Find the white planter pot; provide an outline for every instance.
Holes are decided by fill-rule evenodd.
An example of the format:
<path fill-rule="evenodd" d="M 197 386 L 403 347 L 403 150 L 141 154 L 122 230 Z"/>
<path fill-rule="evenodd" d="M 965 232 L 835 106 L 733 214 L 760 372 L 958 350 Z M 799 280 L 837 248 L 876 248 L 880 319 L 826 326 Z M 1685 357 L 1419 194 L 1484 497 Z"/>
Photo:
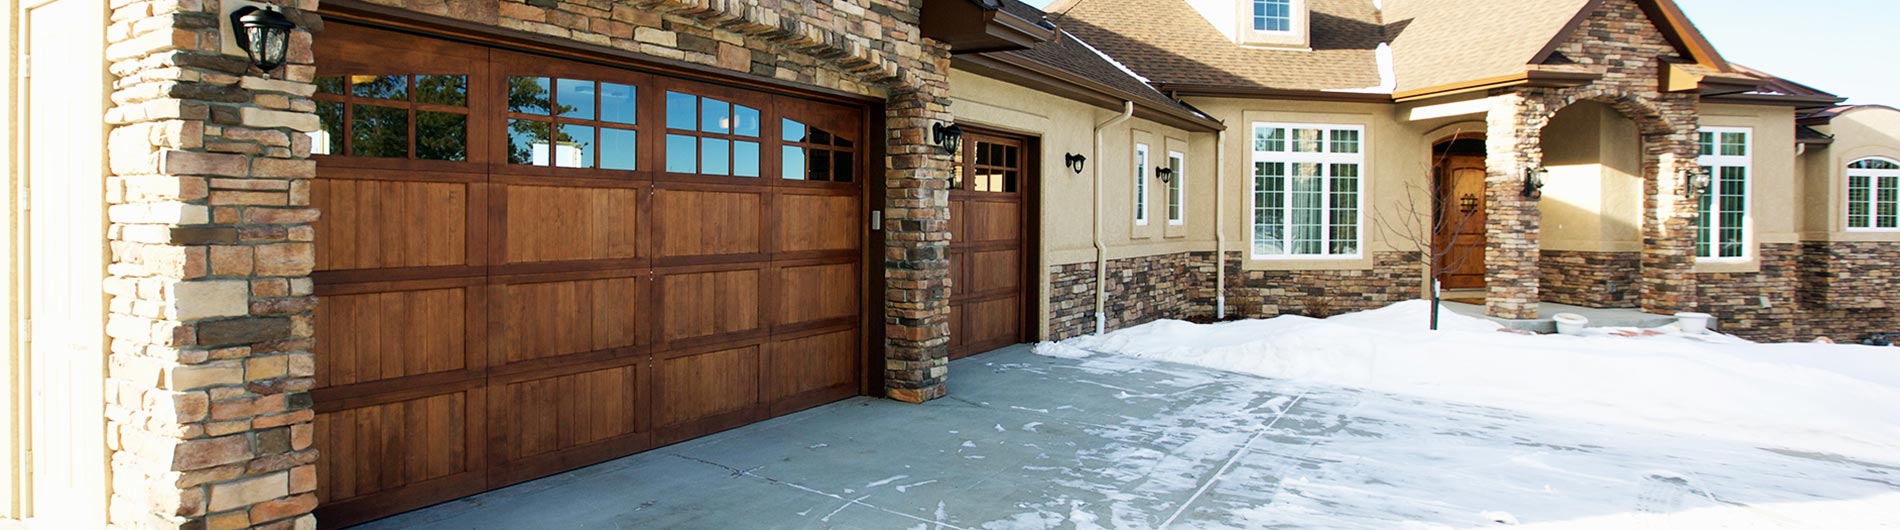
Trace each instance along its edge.
<path fill-rule="evenodd" d="M 1556 322 L 1558 333 L 1564 335 L 1578 335 L 1588 326 L 1589 318 L 1573 313 L 1560 313 L 1552 316 L 1553 320 Z"/>
<path fill-rule="evenodd" d="M 1706 333 L 1709 328 L 1709 323 L 1714 319 L 1713 315 L 1705 313 L 1687 312 L 1680 312 L 1675 315 L 1678 319 L 1678 327 L 1686 334 L 1697 335 Z"/>

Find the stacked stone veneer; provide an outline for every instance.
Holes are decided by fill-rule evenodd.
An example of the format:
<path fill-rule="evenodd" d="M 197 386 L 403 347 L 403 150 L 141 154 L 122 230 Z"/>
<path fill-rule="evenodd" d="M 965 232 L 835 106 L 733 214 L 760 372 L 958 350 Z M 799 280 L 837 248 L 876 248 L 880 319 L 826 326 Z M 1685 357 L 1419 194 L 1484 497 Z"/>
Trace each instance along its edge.
<path fill-rule="evenodd" d="M 1288 314 L 1317 315 L 1372 309 L 1420 297 L 1423 269 L 1410 254 L 1399 252 L 1376 253 L 1373 267 L 1365 269 L 1323 270 L 1243 270 L 1243 254 L 1230 252 L 1222 263 L 1227 269 L 1227 307 L 1229 316 L 1264 318 Z M 1213 252 L 1189 252 L 1109 260 L 1106 303 L 1107 327 L 1110 331 L 1166 318 L 1183 319 L 1215 315 L 1217 270 Z M 1094 300 L 1095 262 L 1051 266 L 1050 340 L 1060 340 L 1094 332 Z"/>
<path fill-rule="evenodd" d="M 1106 325 L 1110 331 L 1167 318 L 1182 319 L 1211 314 L 1211 305 L 1205 306 L 1196 303 L 1195 294 L 1213 281 L 1211 253 L 1176 253 L 1112 260 L 1108 262 L 1105 303 Z M 1057 341 L 1094 332 L 1096 262 L 1051 266 L 1050 338 Z"/>
<path fill-rule="evenodd" d="M 1637 280 L 1640 276 L 1641 256 L 1636 252 L 1599 252 L 1542 250 L 1539 262 L 1541 301 L 1597 308 L 1624 308 L 1637 306 Z"/>
<path fill-rule="evenodd" d="M 220 55 L 218 7 L 213 2 L 114 1 L 107 53 L 114 82 L 109 114 L 108 240 L 112 259 L 104 289 L 110 297 L 107 438 L 113 476 L 108 520 L 114 528 L 314 528 L 316 450 L 312 446 L 312 314 L 313 222 L 319 215 L 309 205 L 310 141 L 303 133 L 315 129 L 310 33 L 294 31 L 288 65 L 275 80 L 261 77 L 242 59 Z"/>
<path fill-rule="evenodd" d="M 1900 260 L 1900 243 L 1808 242 L 1801 244 L 1761 244 L 1759 272 L 1697 274 L 1700 309 L 1716 316 L 1722 331 L 1758 341 L 1805 341 L 1824 336 L 1840 342 L 1858 342 L 1872 333 L 1900 333 L 1900 305 L 1894 300 L 1895 277 L 1891 264 Z"/>
<path fill-rule="evenodd" d="M 313 104 L 313 35 L 322 33 L 316 0 L 275 0 L 300 27 L 292 34 L 289 64 L 266 80 L 239 57 L 221 55 L 217 2 L 114 1 L 107 56 L 114 77 L 109 140 L 109 314 L 108 439 L 114 473 L 109 518 L 114 528 L 314 529 L 316 449 L 312 448 L 313 322 L 314 222 L 320 213 L 309 207 L 310 141 L 304 133 L 319 127 Z M 948 291 L 948 155 L 928 142 L 928 127 L 948 120 L 948 47 L 920 36 L 915 3 L 892 0 L 862 0 L 820 3 L 783 0 L 717 1 L 660 0 L 616 1 L 371 0 L 398 9 L 724 69 L 735 73 L 878 97 L 885 101 L 886 377 L 889 396 L 915 402 L 942 396 L 947 375 Z"/>
<path fill-rule="evenodd" d="M 1659 311 L 1694 306 L 1696 293 L 1693 269 L 1693 197 L 1674 175 L 1693 167 L 1698 150 L 1695 143 L 1698 97 L 1692 93 L 1661 93 L 1662 62 L 1683 60 L 1634 0 L 1606 0 L 1555 49 L 1550 64 L 1599 73 L 1600 78 L 1586 86 L 1563 88 L 1521 87 L 1495 90 L 1487 120 L 1487 265 L 1489 314 L 1507 318 L 1538 317 L 1537 303 L 1541 297 L 1538 241 L 1541 222 L 1536 200 L 1522 196 L 1524 169 L 1542 165 L 1542 130 L 1557 112 L 1577 101 L 1598 101 L 1617 109 L 1638 124 L 1644 144 L 1644 247 L 1640 259 L 1639 300 L 1644 309 Z"/>

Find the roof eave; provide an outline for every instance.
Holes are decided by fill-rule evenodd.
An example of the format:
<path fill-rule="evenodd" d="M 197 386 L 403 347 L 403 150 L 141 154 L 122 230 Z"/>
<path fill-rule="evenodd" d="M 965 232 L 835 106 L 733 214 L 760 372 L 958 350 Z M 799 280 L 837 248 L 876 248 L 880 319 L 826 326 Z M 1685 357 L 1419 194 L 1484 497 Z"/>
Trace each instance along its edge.
<path fill-rule="evenodd" d="M 1728 103 L 1762 105 L 1790 106 L 1800 109 L 1823 108 L 1835 106 L 1844 101 L 1844 98 L 1833 96 L 1806 96 L 1775 94 L 1745 93 L 1730 93 L 1703 97 L 1704 101 L 1719 103 Z"/>
<path fill-rule="evenodd" d="M 1601 74 L 1596 72 L 1577 71 L 1529 70 L 1521 73 L 1405 91 L 1396 92 L 1390 96 L 1393 102 L 1401 103 L 1503 88 L 1523 87 L 1562 88 L 1582 86 L 1595 82 L 1601 78 Z"/>
<path fill-rule="evenodd" d="M 996 6 L 984 5 L 968 0 L 939 0 L 924 3 L 921 28 L 924 36 L 950 44 L 952 54 L 966 54 L 1026 49 L 1035 45 L 1052 41 L 1057 38 L 1057 31 L 1052 25 L 1025 19 Z"/>
<path fill-rule="evenodd" d="M 1106 109 L 1121 111 L 1125 102 L 1134 101 L 1136 117 L 1191 131 L 1212 132 L 1226 129 L 1219 121 L 1178 104 L 1162 105 L 1150 99 L 1073 73 L 1051 65 L 1006 52 L 958 55 L 951 60 L 953 67 L 989 77 L 1045 91 L 1051 94 Z"/>
<path fill-rule="evenodd" d="M 1297 89 L 1289 89 L 1184 83 L 1156 83 L 1157 90 L 1175 97 L 1215 97 L 1226 98 L 1259 99 L 1376 103 L 1390 103 L 1394 100 L 1390 94 Z"/>

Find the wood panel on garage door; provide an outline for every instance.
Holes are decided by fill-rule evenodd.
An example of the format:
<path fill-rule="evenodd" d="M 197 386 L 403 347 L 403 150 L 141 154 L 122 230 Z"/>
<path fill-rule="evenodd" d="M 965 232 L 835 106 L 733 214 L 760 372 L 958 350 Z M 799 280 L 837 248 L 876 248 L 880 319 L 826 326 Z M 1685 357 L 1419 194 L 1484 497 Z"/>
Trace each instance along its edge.
<path fill-rule="evenodd" d="M 954 359 L 1026 341 L 1024 284 L 1026 264 L 1030 258 L 1025 235 L 1025 198 L 1031 180 L 1029 142 L 1025 138 L 976 130 L 965 134 L 950 194 L 952 242 L 949 246 L 952 279 L 950 353 Z"/>
<path fill-rule="evenodd" d="M 320 514 L 326 524 L 350 524 L 694 437 L 857 394 L 863 370 L 864 217 L 865 125 L 861 109 L 602 66 L 334 23 L 320 40 L 319 111 L 326 126 L 314 139 L 319 168 L 311 199 L 325 214 L 317 224 L 318 442 Z"/>

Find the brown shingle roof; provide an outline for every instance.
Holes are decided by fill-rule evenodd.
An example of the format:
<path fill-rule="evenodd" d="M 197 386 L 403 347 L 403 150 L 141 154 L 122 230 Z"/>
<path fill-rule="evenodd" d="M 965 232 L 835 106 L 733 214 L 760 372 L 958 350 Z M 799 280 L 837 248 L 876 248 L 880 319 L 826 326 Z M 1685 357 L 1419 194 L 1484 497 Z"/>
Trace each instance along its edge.
<path fill-rule="evenodd" d="M 1312 0 L 1311 51 L 1238 46 L 1182 0 L 1068 0 L 1049 7 L 1050 12 L 1068 14 L 1050 16 L 1060 28 L 1070 31 L 1153 82 L 1162 85 L 1195 85 L 1302 90 L 1359 89 L 1381 84 L 1375 53 L 1384 31 L 1370 0 Z"/>
<path fill-rule="evenodd" d="M 1398 91 L 1403 92 L 1522 73 L 1541 51 L 1578 16 L 1589 0 L 1523 0 L 1508 2 L 1493 0 L 1387 0 L 1384 18 L 1392 49 Z"/>

